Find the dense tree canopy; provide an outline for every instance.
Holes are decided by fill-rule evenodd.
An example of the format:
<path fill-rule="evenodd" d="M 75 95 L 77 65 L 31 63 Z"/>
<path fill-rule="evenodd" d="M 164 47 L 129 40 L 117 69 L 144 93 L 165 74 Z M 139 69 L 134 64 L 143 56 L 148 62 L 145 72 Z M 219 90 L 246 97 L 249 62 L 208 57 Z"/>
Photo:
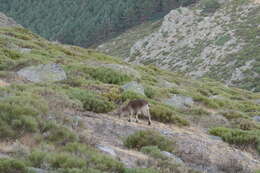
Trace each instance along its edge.
<path fill-rule="evenodd" d="M 19 23 L 46 38 L 53 40 L 58 40 L 65 43 L 84 46 L 86 47 L 103 40 L 115 35 L 134 25 L 135 25 L 144 21 L 154 19 L 162 16 L 174 8 L 184 3 L 186 5 L 195 1 L 196 0 L 21 0 L 0 0 L 0 10 L 16 20 Z"/>

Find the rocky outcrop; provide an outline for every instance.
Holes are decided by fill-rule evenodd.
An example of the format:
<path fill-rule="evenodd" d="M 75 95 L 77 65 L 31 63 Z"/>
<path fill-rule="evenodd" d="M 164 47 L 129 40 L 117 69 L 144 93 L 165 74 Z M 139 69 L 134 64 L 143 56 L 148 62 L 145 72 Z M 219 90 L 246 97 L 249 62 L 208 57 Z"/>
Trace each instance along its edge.
<path fill-rule="evenodd" d="M 26 67 L 22 69 L 17 72 L 19 76 L 23 77 L 28 80 L 32 82 L 38 83 L 39 82 L 53 82 L 57 81 L 64 80 L 67 78 L 65 72 L 60 65 L 56 64 L 42 64 L 42 65 Z"/>
<path fill-rule="evenodd" d="M 144 92 L 144 87 L 142 86 L 143 85 L 138 83 L 134 81 L 126 84 L 122 87 L 124 91 L 129 91 L 134 92 L 138 94 L 145 95 Z"/>
<path fill-rule="evenodd" d="M 0 27 L 8 27 L 17 26 L 21 26 L 17 24 L 13 19 L 8 17 L 4 14 L 0 12 Z"/>
<path fill-rule="evenodd" d="M 191 8 L 181 8 L 171 11 L 164 19 L 160 29 L 152 34 L 140 40 L 132 47 L 128 61 L 137 63 L 150 64 L 154 64 L 163 68 L 185 73 L 195 77 L 199 77 L 208 76 L 225 82 L 230 85 L 235 85 L 249 89 L 256 90 L 257 80 L 260 76 L 259 72 L 256 68 L 257 59 L 260 55 L 257 51 L 257 43 L 259 46 L 259 32 L 253 35 L 254 31 L 259 30 L 259 25 L 255 24 L 260 14 L 260 5 L 248 3 L 238 5 L 235 0 L 231 0 L 222 5 L 223 7 L 218 10 L 213 14 L 206 14 L 199 8 L 189 9 Z M 250 47 L 253 50 L 247 56 L 244 54 Z M 252 82 L 247 82 L 249 78 Z"/>
<path fill-rule="evenodd" d="M 175 95 L 170 98 L 163 101 L 165 105 L 166 103 L 167 105 L 175 107 L 175 108 L 184 109 L 192 106 L 194 103 L 193 99 L 190 97 L 185 96 L 181 95 Z"/>

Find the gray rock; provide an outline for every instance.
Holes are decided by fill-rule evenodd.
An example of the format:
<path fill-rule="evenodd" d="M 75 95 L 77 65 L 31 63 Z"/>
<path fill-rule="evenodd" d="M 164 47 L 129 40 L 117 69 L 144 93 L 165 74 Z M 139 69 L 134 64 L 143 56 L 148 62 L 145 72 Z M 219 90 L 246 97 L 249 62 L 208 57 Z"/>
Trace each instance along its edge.
<path fill-rule="evenodd" d="M 209 138 L 213 140 L 217 140 L 222 141 L 222 138 L 217 136 L 209 135 Z"/>
<path fill-rule="evenodd" d="M 0 158 L 9 158 L 9 156 L 3 153 L 0 153 Z"/>
<path fill-rule="evenodd" d="M 33 171 L 35 173 L 48 173 L 48 171 L 42 169 L 30 167 L 29 169 L 28 167 L 29 171 Z"/>
<path fill-rule="evenodd" d="M 141 78 L 141 76 L 139 72 L 130 67 L 125 65 L 113 64 L 103 64 L 102 66 L 113 69 L 122 73 L 124 73 L 124 74 L 133 76 L 137 78 Z"/>
<path fill-rule="evenodd" d="M 134 81 L 126 84 L 122 87 L 124 90 L 125 91 L 131 91 L 142 95 L 146 95 L 144 93 L 144 87 L 140 84 Z"/>
<path fill-rule="evenodd" d="M 188 107 L 191 107 L 194 103 L 193 99 L 190 97 L 185 96 L 181 95 L 175 95 L 170 98 L 163 101 L 166 104 L 177 108 L 184 109 Z"/>
<path fill-rule="evenodd" d="M 254 102 L 257 104 L 260 104 L 260 99 L 256 99 Z"/>
<path fill-rule="evenodd" d="M 19 48 L 19 51 L 22 53 L 30 53 L 32 49 L 28 48 Z"/>
<path fill-rule="evenodd" d="M 107 146 L 99 145 L 95 146 L 100 150 L 112 156 L 116 157 L 117 155 L 113 149 Z"/>
<path fill-rule="evenodd" d="M 167 157 L 173 159 L 176 163 L 180 164 L 184 164 L 183 160 L 177 156 L 171 153 L 166 151 L 163 151 L 160 153 Z"/>
<path fill-rule="evenodd" d="M 159 83 L 160 86 L 165 88 L 169 88 L 178 87 L 178 85 L 174 83 L 166 81 L 167 80 L 160 80 Z"/>
<path fill-rule="evenodd" d="M 51 82 L 63 80 L 67 78 L 65 72 L 60 65 L 56 64 L 42 64 L 42 65 L 26 67 L 22 69 L 17 72 L 19 76 L 23 77 L 32 82 L 38 83 L 39 82 Z"/>
<path fill-rule="evenodd" d="M 257 122 L 260 122 L 260 116 L 254 116 L 253 119 L 254 120 Z"/>

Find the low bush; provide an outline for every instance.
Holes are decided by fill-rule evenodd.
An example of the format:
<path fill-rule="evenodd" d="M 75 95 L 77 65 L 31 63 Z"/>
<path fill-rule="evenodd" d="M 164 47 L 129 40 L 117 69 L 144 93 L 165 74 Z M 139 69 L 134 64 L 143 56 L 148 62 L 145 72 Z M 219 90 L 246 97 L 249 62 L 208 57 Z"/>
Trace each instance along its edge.
<path fill-rule="evenodd" d="M 28 159 L 32 167 L 34 167 L 41 168 L 42 166 L 43 165 L 44 165 L 47 154 L 46 152 L 37 151 L 33 151 L 28 157 Z"/>
<path fill-rule="evenodd" d="M 103 154 L 97 152 L 97 151 L 90 147 L 82 144 L 76 143 L 71 143 L 64 147 L 64 151 L 72 153 L 72 154 L 77 155 L 81 157 L 87 157 L 88 159 L 86 163 L 85 163 L 88 168 L 92 168 L 106 172 L 122 172 L 123 168 L 123 164 L 118 161 L 115 160 L 110 157 Z"/>
<path fill-rule="evenodd" d="M 126 91 L 122 93 L 121 97 L 121 101 L 124 102 L 128 100 L 140 99 L 144 99 L 146 97 L 142 95 L 131 91 Z"/>
<path fill-rule="evenodd" d="M 152 157 L 157 159 L 161 159 L 164 160 L 168 158 L 169 157 L 164 156 L 161 152 L 161 150 L 157 147 L 159 146 L 145 146 L 143 147 L 142 147 L 140 151 L 151 156 Z"/>
<path fill-rule="evenodd" d="M 114 110 L 114 105 L 113 103 L 108 101 L 106 98 L 95 93 L 90 91 L 77 88 L 72 88 L 68 90 L 68 94 L 71 98 L 76 99 L 82 102 L 84 109 L 88 111 L 92 111 L 98 113 L 103 113 L 111 111 L 113 108 Z"/>
<path fill-rule="evenodd" d="M 248 131 L 237 129 L 224 128 L 222 127 L 218 127 L 210 130 L 209 133 L 216 136 L 220 136 L 224 141 L 229 143 L 232 144 L 244 147 L 251 146 L 255 147 L 258 152 L 260 152 L 260 130 L 254 130 Z"/>
<path fill-rule="evenodd" d="M 122 173 L 124 168 L 122 163 L 119 162 L 106 155 L 102 154 L 95 149 L 89 146 L 74 142 L 76 143 L 70 143 L 63 147 L 59 147 L 59 152 L 48 152 L 50 153 L 39 151 L 34 151 L 28 156 L 28 160 L 31 166 L 35 167 L 42 168 L 47 165 L 52 169 L 57 169 L 63 173 L 98 173 L 105 172 Z"/>
<path fill-rule="evenodd" d="M 146 88 L 145 86 L 145 91 L 144 89 L 145 94 L 147 97 L 152 99 L 156 97 L 159 93 L 155 88 L 147 86 Z"/>
<path fill-rule="evenodd" d="M 150 114 L 151 112 L 152 119 L 162 122 L 167 123 L 171 123 L 183 126 L 185 126 L 189 125 L 189 122 L 181 117 L 177 115 L 177 113 L 172 110 L 172 109 L 168 107 L 163 105 L 158 104 L 156 105 L 152 105 L 150 109 Z"/>
<path fill-rule="evenodd" d="M 119 72 L 110 68 L 102 67 L 98 68 L 87 68 L 86 71 L 93 79 L 98 80 L 105 83 L 114 84 L 118 84 L 118 85 L 122 84 L 131 80 L 131 77 L 121 72 Z"/>
<path fill-rule="evenodd" d="M 226 118 L 229 120 L 234 119 L 242 118 L 246 118 L 246 115 L 240 112 L 234 111 L 228 111 L 220 113 Z"/>
<path fill-rule="evenodd" d="M 56 125 L 55 125 L 51 127 L 50 127 L 48 131 L 47 132 L 48 135 L 44 138 L 47 140 L 53 142 L 57 144 L 63 144 L 63 145 L 67 143 L 74 142 L 78 140 L 78 138 L 75 133 L 74 133 L 70 130 L 65 127 L 60 126 Z"/>
<path fill-rule="evenodd" d="M 157 146 L 160 150 L 172 152 L 174 148 L 174 143 L 170 140 L 163 136 L 159 133 L 155 131 L 151 131 L 147 130 L 148 131 L 139 131 L 127 137 L 124 141 L 124 145 L 129 148 L 134 148 L 139 150 L 143 147 L 148 146 Z"/>
<path fill-rule="evenodd" d="M 28 173 L 28 170 L 26 169 L 26 165 L 21 161 L 13 159 L 0 159 L 0 172 L 3 173 Z"/>
<path fill-rule="evenodd" d="M 241 129 L 244 130 L 249 130 L 260 129 L 260 126 L 256 126 L 258 125 L 253 121 L 249 119 L 247 119 L 241 118 L 234 122 L 236 127 Z"/>
<path fill-rule="evenodd" d="M 68 153 L 55 153 L 47 156 L 48 163 L 49 163 L 51 167 L 56 169 L 59 168 L 83 168 L 87 165 L 85 163 L 86 161 L 84 159 L 74 156 Z"/>
<path fill-rule="evenodd" d="M 16 97 L 14 92 L 12 96 L 3 97 L 0 101 L 0 138 L 16 138 L 26 133 L 31 132 L 36 132 L 38 128 L 39 122 L 39 115 L 47 112 L 47 103 L 43 100 L 31 94 L 20 92 L 22 93 L 17 93 Z"/>

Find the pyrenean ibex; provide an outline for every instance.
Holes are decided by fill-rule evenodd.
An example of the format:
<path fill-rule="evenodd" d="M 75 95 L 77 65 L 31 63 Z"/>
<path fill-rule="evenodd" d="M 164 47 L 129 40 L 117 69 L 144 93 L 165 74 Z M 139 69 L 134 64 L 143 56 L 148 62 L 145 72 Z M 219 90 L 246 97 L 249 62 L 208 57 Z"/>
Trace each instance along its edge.
<path fill-rule="evenodd" d="M 129 116 L 129 122 L 131 122 L 131 119 L 134 114 L 137 122 L 139 121 L 138 116 L 139 115 L 141 114 L 147 117 L 148 119 L 148 125 L 151 125 L 151 118 L 149 110 L 149 106 L 148 102 L 142 99 L 136 99 L 131 101 L 126 105 L 120 108 L 119 109 L 117 113 L 118 113 L 119 117 L 124 116 Z"/>

